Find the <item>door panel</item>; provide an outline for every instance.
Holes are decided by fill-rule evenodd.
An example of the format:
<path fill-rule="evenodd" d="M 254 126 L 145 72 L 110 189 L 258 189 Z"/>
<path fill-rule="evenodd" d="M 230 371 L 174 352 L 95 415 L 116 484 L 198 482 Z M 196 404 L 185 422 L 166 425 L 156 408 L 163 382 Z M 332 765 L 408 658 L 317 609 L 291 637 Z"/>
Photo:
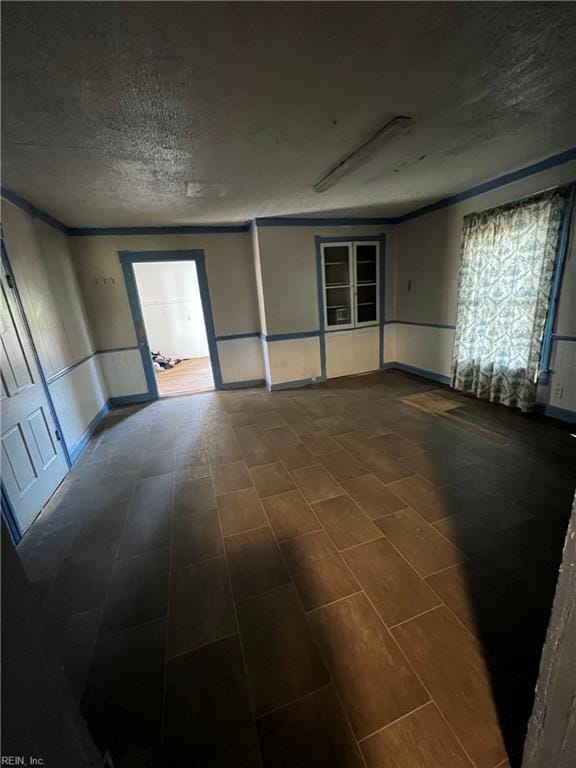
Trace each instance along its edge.
<path fill-rule="evenodd" d="M 10 476 L 14 488 L 19 496 L 23 496 L 37 478 L 33 461 L 22 431 L 21 425 L 17 424 L 11 428 L 2 435 L 2 471 L 4 482 L 8 481 L 6 473 Z"/>
<path fill-rule="evenodd" d="M 39 457 L 42 463 L 42 468 L 46 469 L 49 465 L 57 456 L 57 452 L 55 442 L 52 438 L 44 409 L 40 408 L 28 416 L 28 422 L 30 426 L 30 430 L 35 442 Z"/>
<path fill-rule="evenodd" d="M 1 353 L 0 366 L 2 385 L 2 430 L 1 434 L 2 462 L 2 480 L 10 501 L 21 533 L 25 532 L 65 476 L 67 468 L 62 442 L 56 439 L 56 432 L 46 395 L 27 330 L 12 288 L 8 284 L 3 267 L 1 282 L 1 306 L 0 313 Z"/>
<path fill-rule="evenodd" d="M 34 385 L 31 372 L 27 362 L 26 353 L 22 345 L 15 320 L 6 293 L 6 288 L 3 281 L 2 286 L 2 309 L 0 315 L 0 329 L 2 345 L 1 370 L 5 387 L 10 397 Z"/>

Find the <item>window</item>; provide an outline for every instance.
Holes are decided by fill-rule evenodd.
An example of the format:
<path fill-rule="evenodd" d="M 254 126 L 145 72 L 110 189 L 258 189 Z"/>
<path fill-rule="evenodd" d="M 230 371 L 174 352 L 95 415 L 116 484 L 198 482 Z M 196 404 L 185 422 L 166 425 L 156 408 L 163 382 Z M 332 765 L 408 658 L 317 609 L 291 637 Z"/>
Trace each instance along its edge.
<path fill-rule="evenodd" d="M 560 192 L 554 191 L 489 211 L 467 216 L 464 220 L 456 331 L 452 370 L 452 384 L 455 388 L 473 393 L 480 397 L 528 411 L 534 406 L 542 343 L 548 313 L 564 200 Z"/>
<path fill-rule="evenodd" d="M 379 295 L 378 242 L 344 242 L 322 246 L 325 324 L 327 330 L 338 328 L 342 329 L 360 327 L 377 323 L 379 315 Z"/>

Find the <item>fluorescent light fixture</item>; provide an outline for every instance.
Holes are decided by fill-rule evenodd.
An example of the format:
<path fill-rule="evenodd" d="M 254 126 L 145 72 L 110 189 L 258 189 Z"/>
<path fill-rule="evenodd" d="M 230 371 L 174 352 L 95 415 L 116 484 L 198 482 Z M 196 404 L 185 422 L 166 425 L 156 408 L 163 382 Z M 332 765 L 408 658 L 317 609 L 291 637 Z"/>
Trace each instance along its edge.
<path fill-rule="evenodd" d="M 363 164 L 386 142 L 402 134 L 410 128 L 414 122 L 413 118 L 405 116 L 396 116 L 327 172 L 321 179 L 314 184 L 315 191 L 319 193 L 323 192 L 335 185 L 339 180 L 353 171 Z"/>

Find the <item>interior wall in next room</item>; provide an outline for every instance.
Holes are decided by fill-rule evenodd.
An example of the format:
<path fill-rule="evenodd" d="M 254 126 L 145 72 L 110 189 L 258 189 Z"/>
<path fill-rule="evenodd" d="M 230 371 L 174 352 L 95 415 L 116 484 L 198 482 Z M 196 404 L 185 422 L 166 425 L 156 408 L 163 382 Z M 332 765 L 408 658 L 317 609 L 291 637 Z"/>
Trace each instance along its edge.
<path fill-rule="evenodd" d="M 123 366 L 126 395 L 137 395 L 147 391 L 142 364 L 119 256 L 119 251 L 138 251 L 155 252 L 195 250 L 200 249 L 204 251 L 210 301 L 213 315 L 222 380 L 226 384 L 264 379 L 264 368 L 259 334 L 260 326 L 253 260 L 249 232 L 165 235 L 108 235 L 74 236 L 70 238 L 72 250 L 87 310 L 94 332 L 95 342 L 99 349 L 114 350 L 129 350 L 122 354 L 129 355 Z"/>
<path fill-rule="evenodd" d="M 414 218 L 396 226 L 397 269 L 396 288 L 396 310 L 393 327 L 396 362 L 446 378 L 450 376 L 458 293 L 458 277 L 463 219 L 466 214 L 495 207 L 556 186 L 576 181 L 576 161 L 571 161 L 449 206 Z M 548 386 L 539 388 L 538 403 L 576 413 L 576 238 L 573 225 L 571 244 L 565 265 L 554 332 L 555 338 L 552 349 L 550 382 Z"/>
<path fill-rule="evenodd" d="M 134 264 L 136 280 L 149 343 L 151 351 L 158 351 L 167 357 L 190 358 L 208 357 L 209 351 L 196 267 L 194 262 L 146 262 Z"/>
<path fill-rule="evenodd" d="M 40 361 L 68 449 L 74 459 L 84 443 L 91 423 L 105 407 L 109 394 L 85 309 L 73 264 L 67 235 L 4 199 L 2 203 L 2 224 L 6 249 Z"/>

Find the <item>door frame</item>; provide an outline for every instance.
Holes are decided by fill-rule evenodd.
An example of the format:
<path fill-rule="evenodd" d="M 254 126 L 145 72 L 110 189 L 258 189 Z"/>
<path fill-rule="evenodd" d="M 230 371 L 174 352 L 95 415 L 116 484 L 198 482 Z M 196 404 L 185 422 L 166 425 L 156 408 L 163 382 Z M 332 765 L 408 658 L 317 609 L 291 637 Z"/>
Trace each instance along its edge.
<path fill-rule="evenodd" d="M 119 251 L 118 254 L 122 269 L 136 335 L 146 379 L 149 398 L 154 400 L 160 398 L 153 366 L 149 344 L 133 263 L 184 261 L 195 262 L 200 295 L 209 350 L 209 354 L 215 389 L 222 388 L 222 378 L 216 338 L 215 329 L 203 248 L 190 250 L 156 251 Z"/>
<path fill-rule="evenodd" d="M 365 235 L 357 236 L 351 235 L 333 236 L 329 237 L 315 236 L 316 260 L 317 292 L 320 327 L 320 336 L 321 380 L 327 380 L 326 347 L 326 334 L 340 332 L 337 328 L 326 329 L 325 318 L 324 283 L 323 252 L 323 244 L 348 244 L 372 242 L 379 244 L 379 252 L 377 262 L 377 266 L 379 278 L 378 289 L 378 299 L 379 311 L 378 320 L 373 325 L 379 327 L 379 370 L 383 370 L 384 362 L 384 332 L 386 308 L 385 304 L 386 290 L 386 232 L 378 235 Z M 370 327 L 369 323 L 357 327 L 361 329 Z M 355 330 L 347 326 L 344 330 Z"/>
<path fill-rule="evenodd" d="M 22 322 L 23 332 L 26 334 L 48 405 L 51 417 L 55 428 L 59 434 L 64 456 L 68 470 L 72 467 L 72 463 L 70 455 L 45 376 L 18 288 L 5 245 L 3 231 L 0 224 L 1 266 L 9 280 L 11 284 L 10 290 L 12 291 L 18 313 Z M 22 533 L 14 512 L 13 506 L 4 483 L 0 481 L 0 504 L 2 517 L 5 521 L 14 543 L 17 544 L 22 538 Z"/>

